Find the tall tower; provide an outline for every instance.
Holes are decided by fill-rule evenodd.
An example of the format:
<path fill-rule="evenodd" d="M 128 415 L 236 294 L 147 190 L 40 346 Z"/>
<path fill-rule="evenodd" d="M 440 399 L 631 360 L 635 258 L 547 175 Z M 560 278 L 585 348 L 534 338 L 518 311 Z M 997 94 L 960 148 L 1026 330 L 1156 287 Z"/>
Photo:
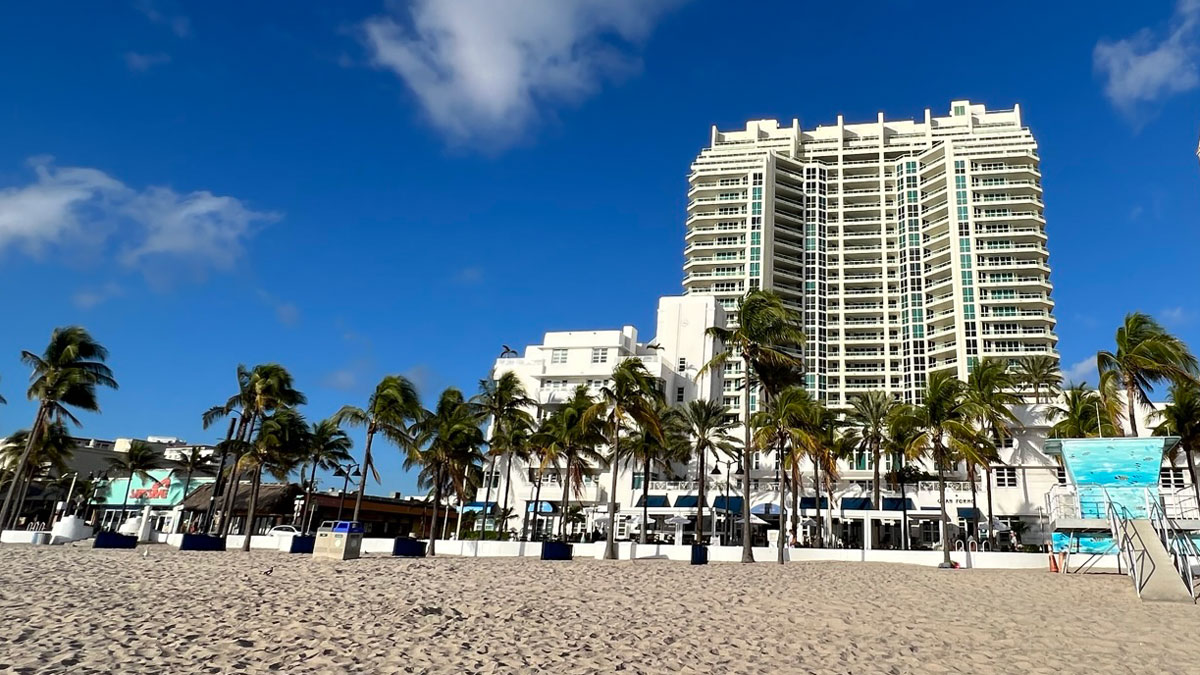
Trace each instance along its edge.
<path fill-rule="evenodd" d="M 809 391 L 833 407 L 844 406 L 855 393 L 881 389 L 909 402 L 918 402 L 929 372 L 948 369 L 964 380 L 977 359 L 992 357 L 1014 360 L 1031 353 L 1058 357 L 1037 145 L 1032 133 L 1022 125 L 1020 108 L 996 111 L 964 100 L 952 102 L 948 116 L 934 118 L 927 109 L 923 120 L 886 121 L 881 112 L 874 122 L 824 125 L 804 131 L 796 120 L 786 127 L 773 120 L 750 121 L 742 131 L 722 132 L 713 127 L 710 142 L 691 165 L 683 282 L 686 294 L 711 294 L 731 313 L 747 290 L 769 288 L 803 316 L 808 340 L 805 349 Z M 724 397 L 732 412 L 740 409 L 742 368 L 734 362 L 725 369 Z"/>

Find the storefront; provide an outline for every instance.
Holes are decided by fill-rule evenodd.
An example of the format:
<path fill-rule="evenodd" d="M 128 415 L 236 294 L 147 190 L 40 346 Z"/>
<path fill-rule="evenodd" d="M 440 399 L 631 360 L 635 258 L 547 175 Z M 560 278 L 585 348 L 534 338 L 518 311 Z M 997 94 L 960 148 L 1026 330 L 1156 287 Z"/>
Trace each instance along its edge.
<path fill-rule="evenodd" d="M 140 515 L 146 506 L 151 506 L 150 517 L 152 530 L 162 532 L 176 531 L 174 519 L 178 512 L 174 508 L 182 503 L 186 495 L 184 490 L 191 492 L 200 486 L 214 482 L 212 477 L 193 476 L 189 482 L 186 477 L 173 470 L 162 469 L 149 471 L 145 476 L 134 476 L 131 483 L 129 478 L 118 478 L 110 480 L 104 487 L 98 489 L 92 507 L 101 528 L 116 530 L 129 518 Z"/>

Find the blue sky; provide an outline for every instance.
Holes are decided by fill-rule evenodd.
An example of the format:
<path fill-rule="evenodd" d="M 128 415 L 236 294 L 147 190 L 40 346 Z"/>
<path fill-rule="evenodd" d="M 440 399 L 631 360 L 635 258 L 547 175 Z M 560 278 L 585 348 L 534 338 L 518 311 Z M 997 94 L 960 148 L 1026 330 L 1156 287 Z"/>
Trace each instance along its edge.
<path fill-rule="evenodd" d="M 53 326 L 82 323 L 109 347 L 121 390 L 103 393 L 103 415 L 85 416 L 82 434 L 105 437 L 163 435 L 213 442 L 220 431 L 201 429 L 200 411 L 232 393 L 236 364 L 278 361 L 293 371 L 316 420 L 345 403 L 361 404 L 380 375 L 394 371 L 412 376 L 429 402 L 447 385 L 473 391 L 503 344 L 524 346 L 550 330 L 615 327 L 631 322 L 650 333 L 657 296 L 679 292 L 686 172 L 713 125 L 739 129 L 750 118 L 800 119 L 803 125 L 922 115 L 926 106 L 944 115 L 951 99 L 965 98 L 1002 109 L 1018 102 L 1040 142 L 1063 367 L 1079 380 L 1127 310 L 1149 311 L 1193 344 L 1200 345 L 1196 253 L 1200 238 L 1200 168 L 1195 153 L 1200 126 L 1200 2 L 1090 3 L 1086 12 L 1052 3 L 934 5 L 900 0 L 840 13 L 834 4 L 606 0 L 502 2 L 449 0 L 384 3 L 176 3 L 146 0 L 126 3 L 8 3 L 0 14 L 0 306 L 6 319 L 0 338 L 0 435 L 29 423 L 19 349 L 41 349 Z M 382 490 L 414 490 L 393 449 L 381 447 Z"/>

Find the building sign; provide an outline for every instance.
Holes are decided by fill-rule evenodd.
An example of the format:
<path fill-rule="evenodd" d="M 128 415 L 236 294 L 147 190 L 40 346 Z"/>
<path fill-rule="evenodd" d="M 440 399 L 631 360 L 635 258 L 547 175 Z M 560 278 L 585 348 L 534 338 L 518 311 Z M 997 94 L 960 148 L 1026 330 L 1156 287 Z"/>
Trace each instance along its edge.
<path fill-rule="evenodd" d="M 106 504 L 119 506 L 125 499 L 127 485 L 129 486 L 128 501 L 129 506 L 174 506 L 183 501 L 186 478 L 185 473 L 168 470 L 156 470 L 148 472 L 148 477 L 134 475 L 131 486 L 129 478 L 119 478 L 111 480 L 105 489 L 100 491 L 101 501 Z M 211 476 L 193 476 L 186 489 L 190 492 L 200 486 L 215 481 Z"/>

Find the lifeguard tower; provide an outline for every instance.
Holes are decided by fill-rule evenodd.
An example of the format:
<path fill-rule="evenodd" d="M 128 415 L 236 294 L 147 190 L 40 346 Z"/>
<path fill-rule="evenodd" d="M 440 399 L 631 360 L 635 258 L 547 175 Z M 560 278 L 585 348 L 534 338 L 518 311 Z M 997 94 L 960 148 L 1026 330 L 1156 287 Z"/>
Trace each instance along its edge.
<path fill-rule="evenodd" d="M 1066 471 L 1067 483 L 1052 490 L 1047 497 L 1053 551 L 1086 556 L 1077 569 L 1085 568 L 1104 556 L 1116 554 L 1118 569 L 1130 576 L 1142 600 L 1195 602 L 1198 581 L 1193 577 L 1193 566 L 1200 565 L 1195 539 L 1200 532 L 1200 509 L 1194 500 L 1179 492 L 1161 492 L 1159 485 L 1163 457 L 1180 440 L 1175 437 L 1125 438 L 1048 439 L 1044 446 L 1047 454 L 1059 457 Z"/>

